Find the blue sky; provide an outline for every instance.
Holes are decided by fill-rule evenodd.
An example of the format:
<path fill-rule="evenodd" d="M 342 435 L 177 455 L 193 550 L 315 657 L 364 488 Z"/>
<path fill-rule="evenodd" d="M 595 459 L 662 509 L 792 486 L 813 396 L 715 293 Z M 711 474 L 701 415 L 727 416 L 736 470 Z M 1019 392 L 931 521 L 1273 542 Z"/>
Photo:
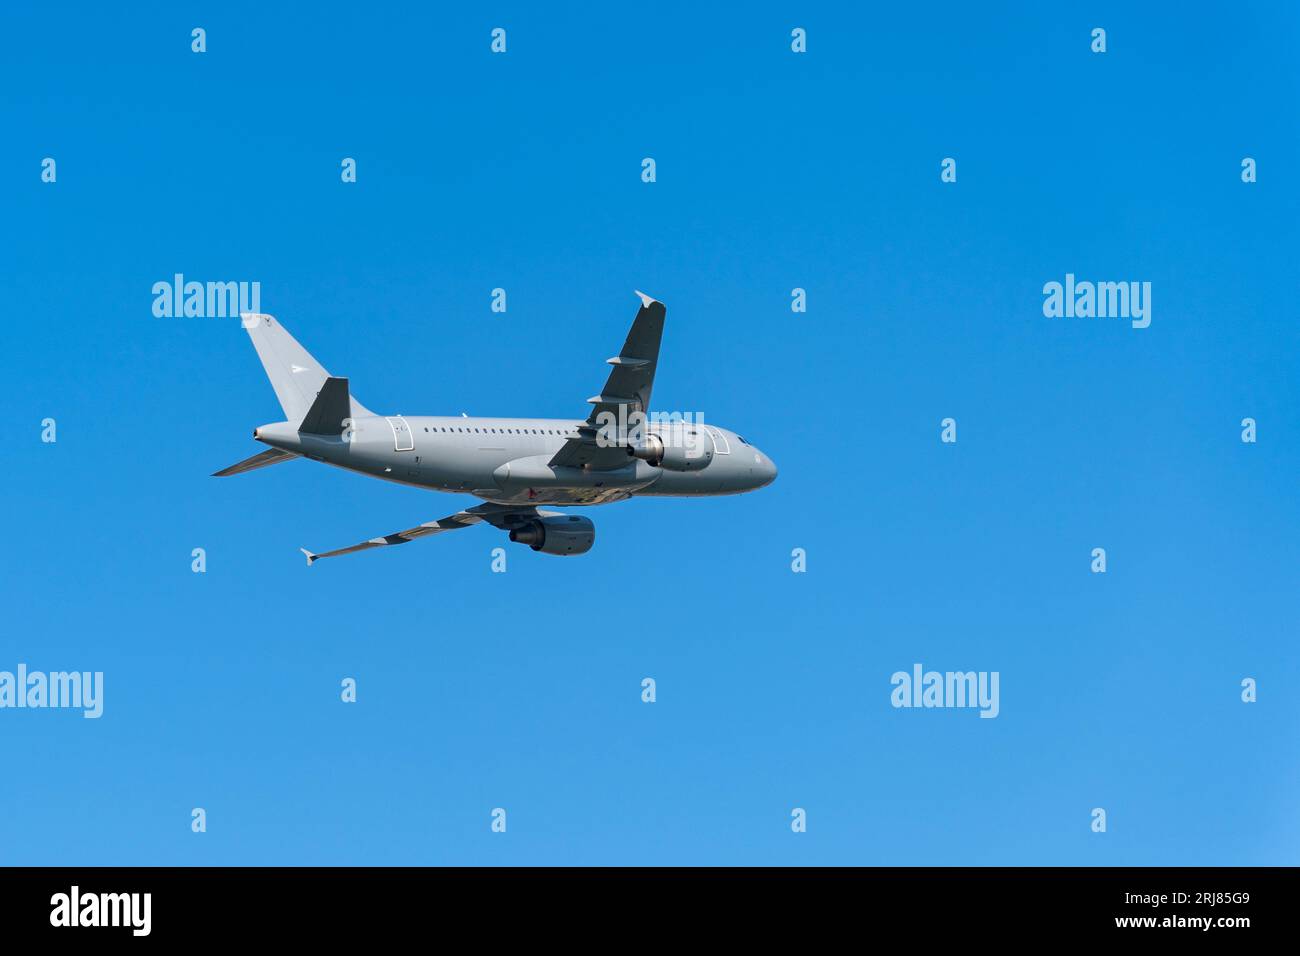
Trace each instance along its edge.
<path fill-rule="evenodd" d="M 683 4 L 422 10 L 367 4 L 279 13 L 254 4 L 9 9 L 0 38 L 6 147 L 0 154 L 6 334 L 4 606 L 0 668 L 104 671 L 105 713 L 1 710 L 0 864 L 1293 864 L 1297 862 L 1298 377 L 1295 11 L 1270 3 L 1223 8 L 1024 4 L 987 8 L 754 4 L 742 14 Z M 654 403 L 737 429 L 775 458 L 781 478 L 761 493 L 717 500 L 640 500 L 595 510 L 597 546 L 577 560 L 537 555 L 481 528 L 306 569 L 296 548 L 339 546 L 448 514 L 471 502 L 296 462 L 228 480 L 209 473 L 258 450 L 249 433 L 281 412 L 238 320 L 154 318 L 150 288 L 180 271 L 190 279 L 260 281 L 263 304 L 372 409 L 413 414 L 584 416 L 645 289 L 669 306 Z M 938 670 L 999 671 L 1001 714 L 892 708 L 889 675 L 919 662 Z M 1082 279 L 1152 282 L 1152 323 L 1043 317 L 1042 286 L 1070 272 Z M 490 549 L 506 544 L 510 571 L 491 574 Z M 358 703 L 339 702 L 342 678 L 358 680 Z M 191 807 L 208 811 L 208 833 L 190 832 Z M 808 53 L 790 52 L 791 28 L 808 30 Z M 357 159 L 358 182 L 340 183 L 341 158 Z M 942 418 L 957 419 L 957 444 L 939 442 Z M 1107 573 L 1089 573 L 1092 548 L 1107 549 Z M 506 315 L 488 310 L 496 286 L 509 292 Z M 1258 703 L 1240 701 L 1242 678 L 1258 680 Z M 508 811 L 506 834 L 489 832 L 493 807 Z M 507 29 L 507 54 L 488 52 L 496 26 Z M 942 158 L 957 159 L 957 183 L 940 183 Z M 792 288 L 807 288 L 808 312 L 791 313 Z M 1240 181 L 1244 156 L 1258 160 L 1259 182 Z M 1091 808 L 1107 809 L 1108 832 L 1090 831 Z M 189 51 L 194 26 L 207 29 L 207 53 Z M 791 549 L 807 549 L 807 573 L 791 573 Z M 1095 26 L 1107 29 L 1107 53 L 1088 50 Z M 57 419 L 57 444 L 39 440 L 44 417 Z M 1245 416 L 1258 420 L 1258 442 L 1239 440 Z M 207 573 L 190 572 L 193 547 L 207 550 Z M 808 832 L 791 833 L 793 807 L 807 810 Z M 57 183 L 39 181 L 45 156 L 57 160 Z M 657 703 L 640 702 L 645 676 L 658 681 Z M 657 183 L 640 182 L 645 156 L 657 160 Z"/>

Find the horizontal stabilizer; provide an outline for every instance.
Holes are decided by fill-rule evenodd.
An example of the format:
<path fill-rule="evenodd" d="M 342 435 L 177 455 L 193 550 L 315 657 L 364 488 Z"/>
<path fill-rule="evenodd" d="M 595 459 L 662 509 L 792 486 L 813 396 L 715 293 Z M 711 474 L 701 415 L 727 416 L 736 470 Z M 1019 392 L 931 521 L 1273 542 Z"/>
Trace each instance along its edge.
<path fill-rule="evenodd" d="M 344 422 L 352 417 L 350 404 L 348 378 L 327 377 L 297 431 L 301 433 L 330 436 L 340 435 L 344 429 Z"/>
<path fill-rule="evenodd" d="M 213 477 L 223 477 L 247 472 L 299 457 L 297 454 L 277 449 L 270 449 L 214 473 Z"/>

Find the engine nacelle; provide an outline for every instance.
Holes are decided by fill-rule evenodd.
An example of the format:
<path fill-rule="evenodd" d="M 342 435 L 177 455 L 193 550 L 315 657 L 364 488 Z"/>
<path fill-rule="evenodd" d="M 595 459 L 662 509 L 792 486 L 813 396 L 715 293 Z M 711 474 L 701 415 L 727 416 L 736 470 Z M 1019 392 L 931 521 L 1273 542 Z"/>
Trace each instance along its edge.
<path fill-rule="evenodd" d="M 638 445 L 629 446 L 629 453 L 632 457 L 645 461 L 651 465 L 672 471 L 689 472 L 701 470 L 708 466 L 713 457 L 713 450 L 705 435 L 695 432 L 685 435 L 679 431 L 677 435 L 685 437 L 685 441 L 674 440 L 667 445 L 657 434 L 646 434 L 643 441 Z"/>
<path fill-rule="evenodd" d="M 552 515 L 531 520 L 510 532 L 509 537 L 511 541 L 528 545 L 535 551 L 558 555 L 574 555 L 586 553 L 594 544 L 595 529 L 592 520 L 580 516 Z"/>

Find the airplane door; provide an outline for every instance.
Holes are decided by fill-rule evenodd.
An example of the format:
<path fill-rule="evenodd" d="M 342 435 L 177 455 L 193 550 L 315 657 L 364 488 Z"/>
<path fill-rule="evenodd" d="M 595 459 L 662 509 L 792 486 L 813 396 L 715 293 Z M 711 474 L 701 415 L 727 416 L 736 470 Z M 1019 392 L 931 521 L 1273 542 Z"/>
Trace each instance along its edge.
<path fill-rule="evenodd" d="M 395 451 L 413 451 L 413 436 L 409 427 L 402 416 L 395 416 L 386 418 L 394 434 Z"/>

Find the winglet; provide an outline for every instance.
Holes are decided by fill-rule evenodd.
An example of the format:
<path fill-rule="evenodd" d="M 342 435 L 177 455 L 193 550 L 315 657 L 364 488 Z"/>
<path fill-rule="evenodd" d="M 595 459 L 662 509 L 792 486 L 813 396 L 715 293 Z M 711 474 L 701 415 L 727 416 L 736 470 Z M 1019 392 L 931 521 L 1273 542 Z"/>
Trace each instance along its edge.
<path fill-rule="evenodd" d="M 317 555 L 316 555 L 305 548 L 298 548 L 306 557 L 306 561 L 309 568 L 317 558 Z"/>
<path fill-rule="evenodd" d="M 640 297 L 644 308 L 648 308 L 657 301 L 639 290 L 634 290 L 636 295 Z"/>

